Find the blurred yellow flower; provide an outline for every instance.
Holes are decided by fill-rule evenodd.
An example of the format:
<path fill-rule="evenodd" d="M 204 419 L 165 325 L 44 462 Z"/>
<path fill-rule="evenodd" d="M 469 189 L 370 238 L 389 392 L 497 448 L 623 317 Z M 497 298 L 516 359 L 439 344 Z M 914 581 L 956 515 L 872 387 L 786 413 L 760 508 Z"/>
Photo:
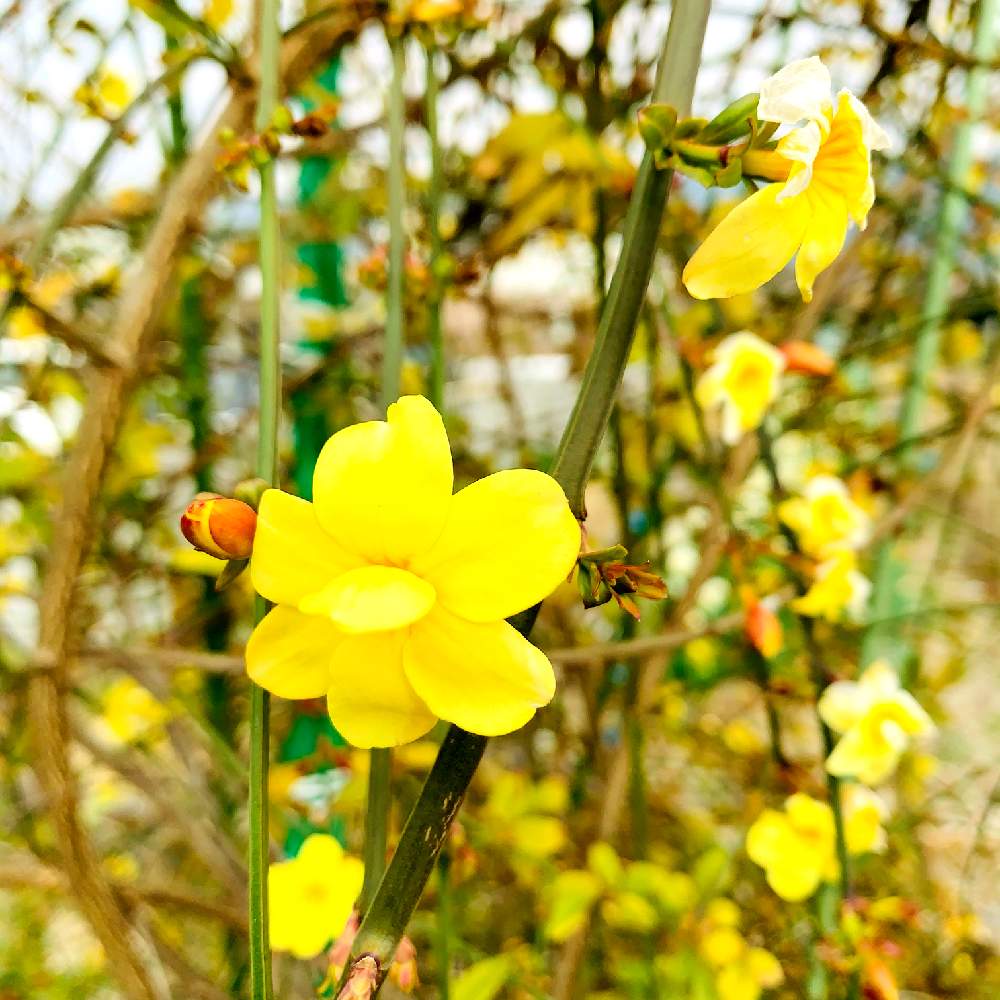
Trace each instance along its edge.
<path fill-rule="evenodd" d="M 867 541 L 870 531 L 870 516 L 851 497 L 844 482 L 832 476 L 820 475 L 809 480 L 801 496 L 790 498 L 779 505 L 778 514 L 782 521 L 794 531 L 804 552 L 817 558 L 827 558 L 844 549 L 856 549 Z"/>
<path fill-rule="evenodd" d="M 268 875 L 270 936 L 272 949 L 287 951 L 300 958 L 310 958 L 320 953 L 326 945 L 344 930 L 363 882 L 363 866 L 361 861 L 345 854 L 337 839 L 325 834 L 313 834 L 304 841 L 297 855 L 293 859 L 270 865 Z"/>
<path fill-rule="evenodd" d="M 765 949 L 751 946 L 737 929 L 740 918 L 739 908 L 730 900 L 718 897 L 707 906 L 697 950 L 715 973 L 715 985 L 719 1000 L 757 1000 L 763 990 L 776 987 L 784 981 L 784 973 L 778 960 Z"/>
<path fill-rule="evenodd" d="M 759 426 L 768 408 L 777 396 L 785 361 L 781 352 L 753 333 L 743 331 L 727 337 L 711 352 L 712 365 L 701 377 L 697 386 L 696 394 L 699 404 L 706 409 L 722 408 L 721 438 L 728 444 L 735 444 L 746 432 Z"/>
<path fill-rule="evenodd" d="M 867 668 L 857 681 L 837 681 L 825 689 L 819 701 L 819 712 L 825 723 L 841 737 L 826 763 L 827 770 L 833 775 L 854 777 L 866 784 L 878 784 L 892 773 L 911 738 L 931 732 L 934 728 L 932 721 L 913 696 L 901 687 L 897 673 L 888 663 L 877 661 Z"/>
<path fill-rule="evenodd" d="M 882 824 L 888 815 L 888 810 L 884 802 L 875 792 L 863 785 L 855 783 L 846 783 L 841 786 L 841 794 L 844 818 L 845 840 L 849 854 L 856 855 L 871 852 L 879 852 L 885 849 L 887 840 Z"/>
<path fill-rule="evenodd" d="M 7 321 L 7 329 L 10 336 L 16 339 L 25 339 L 45 335 L 46 329 L 42 313 L 30 306 L 21 305 L 11 309 Z"/>
<path fill-rule="evenodd" d="M 103 693 L 101 718 L 117 739 L 125 743 L 130 743 L 159 734 L 160 729 L 170 714 L 167 708 L 153 697 L 149 691 L 130 677 L 123 677 L 111 684 Z"/>
<path fill-rule="evenodd" d="M 448 440 L 441 417 L 425 398 L 410 395 L 389 407 L 387 419 L 353 425 L 330 437 L 315 465 L 313 504 L 274 489 L 263 493 L 250 568 L 255 589 L 277 605 L 255 629 L 246 651 L 248 673 L 257 684 L 286 699 L 327 696 L 331 719 L 347 740 L 359 747 L 399 745 L 425 734 L 439 717 L 481 735 L 499 735 L 521 727 L 554 695 L 555 679 L 549 660 L 503 619 L 546 598 L 572 571 L 580 546 L 580 529 L 557 482 L 539 471 L 517 470 L 498 472 L 452 495 L 453 472 Z"/>
<path fill-rule="evenodd" d="M 843 89 L 833 100 L 829 71 L 816 56 L 789 64 L 762 84 L 757 112 L 760 121 L 797 126 L 778 141 L 775 151 L 750 151 L 743 156 L 744 173 L 776 180 L 735 207 L 699 248 L 684 269 L 683 281 L 691 295 L 698 299 L 725 298 L 757 288 L 772 278 L 795 256 L 796 280 L 805 302 L 811 299 L 814 280 L 835 258 L 842 247 L 850 219 L 863 228 L 874 199 L 870 153 L 890 146 L 887 136 L 856 97 Z"/>
<path fill-rule="evenodd" d="M 751 860 L 763 868 L 769 885 L 782 898 L 789 901 L 800 901 L 812 895 L 822 881 L 836 879 L 839 869 L 836 857 L 835 824 L 830 806 L 803 793 L 796 793 L 786 800 L 784 812 L 767 808 L 747 831 L 746 848 Z M 879 850 L 884 846 L 884 832 L 880 826 L 886 808 L 870 789 L 854 787 L 841 792 L 846 842 L 849 853 L 856 854 Z"/>
<path fill-rule="evenodd" d="M 409 14 L 411 20 L 427 23 L 438 21 L 462 13 L 465 6 L 463 0 L 414 0 L 410 7 Z"/>
<path fill-rule="evenodd" d="M 806 594 L 790 603 L 791 608 L 800 614 L 810 617 L 822 617 L 834 623 L 846 616 L 857 618 L 862 615 L 871 592 L 871 583 L 857 568 L 857 558 L 853 551 L 844 549 L 816 567 L 814 580 Z"/>

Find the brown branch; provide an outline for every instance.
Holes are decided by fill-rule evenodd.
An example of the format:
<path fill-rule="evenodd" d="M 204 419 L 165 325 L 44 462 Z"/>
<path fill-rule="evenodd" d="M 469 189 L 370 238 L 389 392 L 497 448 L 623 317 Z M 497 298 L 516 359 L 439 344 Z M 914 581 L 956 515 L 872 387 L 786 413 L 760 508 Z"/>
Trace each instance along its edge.
<path fill-rule="evenodd" d="M 54 531 L 40 599 L 40 637 L 35 669 L 29 687 L 29 710 L 35 745 L 37 774 L 45 792 L 70 888 L 104 948 L 124 994 L 133 1000 L 160 1000 L 162 995 L 134 945 L 135 933 L 105 877 L 77 811 L 75 782 L 69 759 L 70 731 L 65 700 L 77 577 L 89 547 L 101 486 L 124 409 L 142 359 L 154 342 L 174 270 L 190 227 L 201 214 L 218 181 L 214 163 L 220 150 L 218 134 L 223 127 L 240 134 L 251 128 L 254 103 L 252 90 L 235 88 L 212 133 L 183 165 L 165 196 L 162 209 L 148 237 L 139 262 L 131 276 L 106 341 L 116 357 L 127 359 L 124 365 L 91 371 L 87 407 L 68 463 L 61 506 L 54 518 Z M 345 18 L 331 18 L 285 42 L 282 70 L 286 86 L 292 90 L 317 62 L 359 27 L 350 12 Z"/>
<path fill-rule="evenodd" d="M 133 905 L 141 901 L 152 906 L 182 910 L 217 920 L 242 933 L 246 933 L 247 927 L 246 917 L 242 910 L 231 906 L 225 902 L 189 895 L 172 887 L 154 882 L 135 882 L 119 879 L 109 879 L 109 884 L 115 893 Z M 10 861 L 6 852 L 0 864 L 0 887 L 7 889 L 31 889 L 54 892 L 66 892 L 70 889 L 65 875 L 57 869 L 37 863 L 27 857 L 19 855 Z"/>

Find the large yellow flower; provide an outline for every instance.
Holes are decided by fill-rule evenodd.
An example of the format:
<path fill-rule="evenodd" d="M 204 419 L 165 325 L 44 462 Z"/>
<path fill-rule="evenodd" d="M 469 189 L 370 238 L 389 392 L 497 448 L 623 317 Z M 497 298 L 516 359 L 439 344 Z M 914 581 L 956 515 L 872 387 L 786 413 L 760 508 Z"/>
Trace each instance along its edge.
<path fill-rule="evenodd" d="M 785 368 L 785 360 L 780 351 L 753 333 L 743 331 L 726 337 L 711 353 L 712 364 L 699 380 L 696 393 L 699 404 L 707 409 L 719 406 L 722 412 L 722 440 L 728 444 L 735 444 L 746 432 L 759 426 L 768 408 L 778 394 L 781 376 Z"/>
<path fill-rule="evenodd" d="M 767 808 L 747 831 L 746 848 L 751 860 L 763 868 L 769 885 L 782 898 L 789 901 L 799 901 L 811 896 L 822 882 L 835 879 L 839 871 L 836 853 L 835 822 L 830 806 L 803 793 L 796 793 L 786 800 L 784 812 Z M 885 806 L 871 790 L 855 786 L 844 788 L 842 799 L 846 845 L 849 853 L 853 855 L 884 849 L 885 836 L 880 823 L 886 813 Z"/>
<path fill-rule="evenodd" d="M 815 277 L 833 261 L 843 245 L 850 219 L 863 229 L 875 197 L 870 162 L 871 151 L 887 148 L 890 140 L 855 96 L 843 90 L 832 99 L 830 73 L 816 56 L 789 64 L 762 85 L 757 113 L 759 120 L 797 126 L 778 141 L 776 151 L 750 151 L 743 157 L 744 171 L 777 180 L 735 207 L 692 256 L 683 272 L 683 281 L 691 295 L 698 299 L 726 298 L 755 289 L 771 279 L 795 256 L 795 276 L 804 301 L 810 301 Z"/>
<path fill-rule="evenodd" d="M 544 599 L 571 571 L 580 548 L 580 529 L 557 482 L 539 471 L 511 470 L 497 473 L 452 494 L 453 476 L 449 445 L 441 417 L 425 398 L 408 395 L 389 407 L 387 420 L 356 424 L 337 433 L 325 444 L 315 468 L 312 504 L 274 489 L 263 493 L 250 569 L 256 591 L 277 605 L 254 630 L 246 650 L 248 674 L 260 686 L 285 698 L 327 697 L 331 719 L 347 740 L 359 747 L 399 745 L 425 734 L 439 717 L 481 735 L 499 735 L 519 728 L 554 695 L 554 675 L 548 659 L 503 619 Z"/>
<path fill-rule="evenodd" d="M 934 728 L 932 721 L 913 696 L 901 687 L 897 673 L 886 663 L 879 660 L 867 668 L 857 681 L 837 681 L 824 690 L 817 707 L 824 722 L 841 737 L 826 763 L 827 770 L 836 776 L 853 777 L 866 784 L 878 784 L 892 773 L 911 738 L 931 732 Z"/>
<path fill-rule="evenodd" d="M 313 834 L 304 841 L 297 855 L 292 859 L 270 865 L 268 875 L 270 940 L 273 949 L 287 951 L 301 958 L 310 958 L 320 953 L 326 945 L 344 930 L 363 882 L 363 866 L 361 860 L 345 855 L 337 839 L 325 834 Z"/>

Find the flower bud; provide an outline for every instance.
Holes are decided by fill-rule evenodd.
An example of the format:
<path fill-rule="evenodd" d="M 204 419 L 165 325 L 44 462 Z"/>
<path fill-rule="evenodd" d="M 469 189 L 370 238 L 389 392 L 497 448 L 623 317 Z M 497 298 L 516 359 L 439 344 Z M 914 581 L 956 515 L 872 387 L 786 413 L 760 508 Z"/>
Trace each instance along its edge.
<path fill-rule="evenodd" d="M 181 530 L 185 538 L 198 550 L 220 559 L 237 560 L 249 558 L 252 549 L 257 517 L 252 507 L 241 501 L 210 493 L 197 494 L 182 515 L 180 521 Z"/>
<path fill-rule="evenodd" d="M 820 348 L 811 342 L 799 340 L 793 340 L 785 343 L 779 348 L 785 359 L 786 371 L 792 373 L 824 377 L 831 375 L 835 367 L 834 359 Z"/>
<path fill-rule="evenodd" d="M 763 603 L 755 600 L 749 604 L 746 612 L 745 629 L 747 637 L 753 646 L 766 658 L 772 658 L 781 650 L 783 643 L 783 631 L 780 621 L 775 613 Z"/>

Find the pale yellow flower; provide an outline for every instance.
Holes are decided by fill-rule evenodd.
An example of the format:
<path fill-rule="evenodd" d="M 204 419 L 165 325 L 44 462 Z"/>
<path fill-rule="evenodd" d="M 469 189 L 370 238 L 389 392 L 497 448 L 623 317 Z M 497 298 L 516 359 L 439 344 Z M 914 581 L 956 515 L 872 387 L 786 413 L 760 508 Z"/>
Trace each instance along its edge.
<path fill-rule="evenodd" d="M 826 688 L 819 701 L 819 712 L 825 723 L 841 737 L 826 763 L 827 770 L 836 776 L 853 777 L 866 784 L 878 784 L 892 773 L 912 737 L 926 734 L 934 730 L 932 721 L 913 696 L 902 688 L 896 671 L 885 662 L 877 661 L 867 668 L 857 681 L 838 681 Z"/>
<path fill-rule="evenodd" d="M 790 63 L 762 85 L 757 113 L 759 120 L 795 127 L 778 141 L 776 151 L 751 151 L 743 157 L 744 172 L 776 180 L 735 207 L 699 248 L 684 269 L 683 281 L 691 295 L 698 299 L 727 298 L 762 286 L 795 257 L 796 279 L 804 301 L 810 301 L 814 280 L 836 257 L 844 243 L 850 219 L 863 229 L 874 198 L 870 151 L 889 148 L 889 139 L 857 98 L 844 89 L 833 98 L 829 72 L 817 56 Z"/>
<path fill-rule="evenodd" d="M 326 834 L 313 834 L 304 841 L 297 855 L 292 859 L 270 865 L 268 875 L 270 940 L 272 949 L 287 951 L 300 958 L 310 958 L 320 953 L 326 945 L 344 930 L 363 882 L 363 866 L 360 860 L 346 855 L 336 839 Z"/>
<path fill-rule="evenodd" d="M 845 615 L 854 618 L 859 618 L 863 613 L 872 589 L 870 580 L 857 570 L 857 558 L 853 551 L 846 549 L 835 553 L 816 568 L 814 580 L 806 594 L 790 603 L 791 608 L 800 614 L 810 617 L 821 617 L 832 622 L 840 621 Z"/>
<path fill-rule="evenodd" d="M 801 496 L 791 498 L 779 504 L 778 513 L 781 520 L 793 530 L 803 551 L 819 559 L 829 558 L 842 549 L 857 549 L 867 541 L 870 533 L 870 516 L 851 497 L 845 483 L 835 477 L 823 475 L 812 478 L 806 485 Z"/>
<path fill-rule="evenodd" d="M 277 490 L 265 491 L 259 507 L 250 573 L 257 592 L 277 605 L 256 628 L 246 648 L 247 672 L 257 684 L 286 699 L 327 697 L 331 720 L 348 741 L 359 747 L 400 745 L 424 735 L 439 717 L 481 735 L 500 735 L 521 727 L 554 696 L 555 678 L 547 657 L 504 620 L 546 598 L 571 572 L 580 548 L 580 529 L 556 480 L 538 471 L 504 470 L 452 494 L 453 476 L 449 442 L 440 416 L 426 399 L 411 395 L 390 406 L 386 421 L 371 421 L 346 428 L 329 438 L 315 467 L 312 504 Z"/>
<path fill-rule="evenodd" d="M 855 783 L 843 783 L 841 787 L 842 806 L 844 817 L 845 839 L 849 854 L 856 855 L 872 852 L 880 852 L 885 849 L 887 842 L 886 833 L 881 824 L 888 816 L 888 809 L 877 793 L 863 785 Z"/>
<path fill-rule="evenodd" d="M 696 391 L 697 400 L 704 409 L 720 408 L 722 415 L 721 437 L 726 444 L 734 444 L 747 432 L 759 426 L 767 410 L 778 394 L 781 376 L 785 368 L 785 361 L 781 352 L 753 333 L 743 331 L 727 337 L 710 353 L 712 364 L 700 378 Z"/>

